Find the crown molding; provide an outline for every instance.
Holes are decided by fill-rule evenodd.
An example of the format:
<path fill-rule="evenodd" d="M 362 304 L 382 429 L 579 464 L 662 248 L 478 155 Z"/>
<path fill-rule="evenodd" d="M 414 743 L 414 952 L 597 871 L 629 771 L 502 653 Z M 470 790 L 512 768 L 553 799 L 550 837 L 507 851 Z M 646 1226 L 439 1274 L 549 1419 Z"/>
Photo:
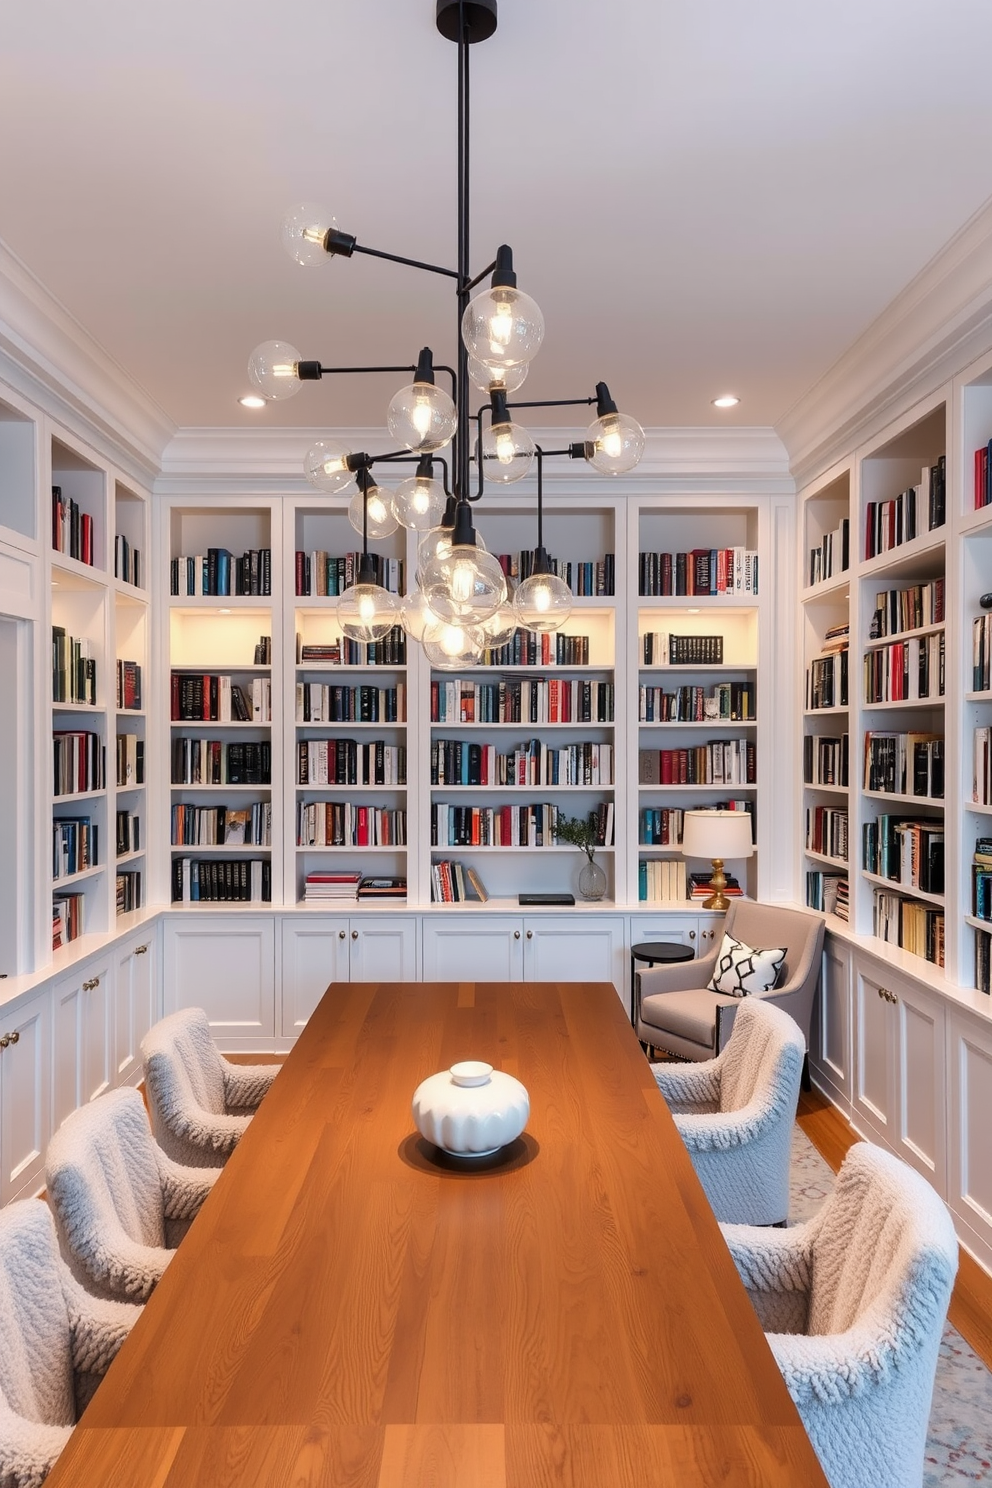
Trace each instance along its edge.
<path fill-rule="evenodd" d="M 964 365 L 992 347 L 992 199 L 982 207 L 895 298 L 852 345 L 776 425 L 798 485 L 803 486 L 909 406 L 942 386 Z"/>
<path fill-rule="evenodd" d="M 111 459 L 147 482 L 158 472 L 162 452 L 175 432 L 175 425 L 1 240 L 0 245 L 0 351 L 4 381 L 54 418 L 82 434 Z"/>

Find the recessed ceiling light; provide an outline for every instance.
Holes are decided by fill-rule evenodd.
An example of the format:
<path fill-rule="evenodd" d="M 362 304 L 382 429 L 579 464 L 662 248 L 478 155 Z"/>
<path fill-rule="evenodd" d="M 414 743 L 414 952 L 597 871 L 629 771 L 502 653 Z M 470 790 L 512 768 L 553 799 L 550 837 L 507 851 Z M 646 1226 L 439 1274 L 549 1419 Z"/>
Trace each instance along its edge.
<path fill-rule="evenodd" d="M 739 404 L 740 400 L 738 396 L 731 394 L 724 394 L 712 400 L 713 406 L 722 409 L 734 407 Z"/>
<path fill-rule="evenodd" d="M 249 394 L 238 399 L 239 404 L 246 408 L 254 410 L 264 408 L 266 400 L 259 395 Z"/>

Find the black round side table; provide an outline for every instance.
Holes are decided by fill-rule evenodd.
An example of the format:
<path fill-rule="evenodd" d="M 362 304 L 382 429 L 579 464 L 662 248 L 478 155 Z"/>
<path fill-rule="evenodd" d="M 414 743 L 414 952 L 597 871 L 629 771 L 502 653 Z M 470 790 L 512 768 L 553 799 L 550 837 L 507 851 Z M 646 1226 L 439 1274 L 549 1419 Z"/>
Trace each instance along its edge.
<path fill-rule="evenodd" d="M 635 978 L 638 962 L 645 963 L 648 967 L 660 964 L 675 964 L 685 962 L 694 958 L 695 951 L 693 946 L 680 942 L 644 942 L 631 946 L 631 1016 L 632 1026 L 636 1028 L 636 997 Z"/>

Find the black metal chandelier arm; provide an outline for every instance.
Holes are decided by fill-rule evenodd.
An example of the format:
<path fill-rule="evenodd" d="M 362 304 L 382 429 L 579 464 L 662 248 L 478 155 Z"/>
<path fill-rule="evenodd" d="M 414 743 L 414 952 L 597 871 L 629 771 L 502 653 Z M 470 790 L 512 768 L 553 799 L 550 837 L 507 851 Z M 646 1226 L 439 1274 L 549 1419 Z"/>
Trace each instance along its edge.
<path fill-rule="evenodd" d="M 542 553 L 544 548 L 543 533 L 543 461 L 545 453 L 539 445 L 535 445 L 535 451 L 537 463 L 537 550 Z"/>
<path fill-rule="evenodd" d="M 459 293 L 463 296 L 467 296 L 479 283 L 496 269 L 497 265 L 497 260 L 495 259 L 490 263 L 475 276 L 469 280 L 460 288 Z"/>
<path fill-rule="evenodd" d="M 413 259 L 408 257 L 370 248 L 356 243 L 352 251 L 358 253 L 379 258 L 443 276 L 460 280 L 461 276 L 458 271 L 426 262 Z"/>
<path fill-rule="evenodd" d="M 507 402 L 507 406 L 510 411 L 517 409 L 548 407 L 579 406 L 591 406 L 597 402 L 597 397 L 593 397 L 567 399 L 520 401 Z"/>

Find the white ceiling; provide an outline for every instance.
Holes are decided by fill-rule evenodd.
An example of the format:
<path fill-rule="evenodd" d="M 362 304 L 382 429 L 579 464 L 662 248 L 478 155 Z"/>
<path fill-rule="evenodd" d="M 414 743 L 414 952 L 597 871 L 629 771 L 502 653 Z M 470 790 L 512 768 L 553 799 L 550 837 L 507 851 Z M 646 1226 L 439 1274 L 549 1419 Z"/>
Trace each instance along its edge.
<path fill-rule="evenodd" d="M 751 0 L 501 0 L 497 36 L 473 50 L 473 261 L 481 268 L 501 240 L 513 245 L 520 282 L 543 306 L 548 334 L 526 389 L 529 397 L 583 396 L 605 377 L 619 402 L 646 425 L 775 424 L 992 192 L 992 111 L 987 103 L 992 13 L 988 0 Z M 434 31 L 434 0 L 145 0 L 22 0 L 4 7 L 0 63 L 0 236 L 178 426 L 378 425 L 399 378 L 334 379 L 253 416 L 237 407 L 252 346 L 278 336 L 326 362 L 412 361 L 425 342 L 445 361 L 454 353 L 454 298 L 447 281 L 363 258 L 303 271 L 286 257 L 278 239 L 284 209 L 300 199 L 329 203 L 340 225 L 368 245 L 452 265 L 454 258 L 455 49 Z M 709 400 L 728 388 L 742 395 L 738 411 L 719 415 Z"/>

